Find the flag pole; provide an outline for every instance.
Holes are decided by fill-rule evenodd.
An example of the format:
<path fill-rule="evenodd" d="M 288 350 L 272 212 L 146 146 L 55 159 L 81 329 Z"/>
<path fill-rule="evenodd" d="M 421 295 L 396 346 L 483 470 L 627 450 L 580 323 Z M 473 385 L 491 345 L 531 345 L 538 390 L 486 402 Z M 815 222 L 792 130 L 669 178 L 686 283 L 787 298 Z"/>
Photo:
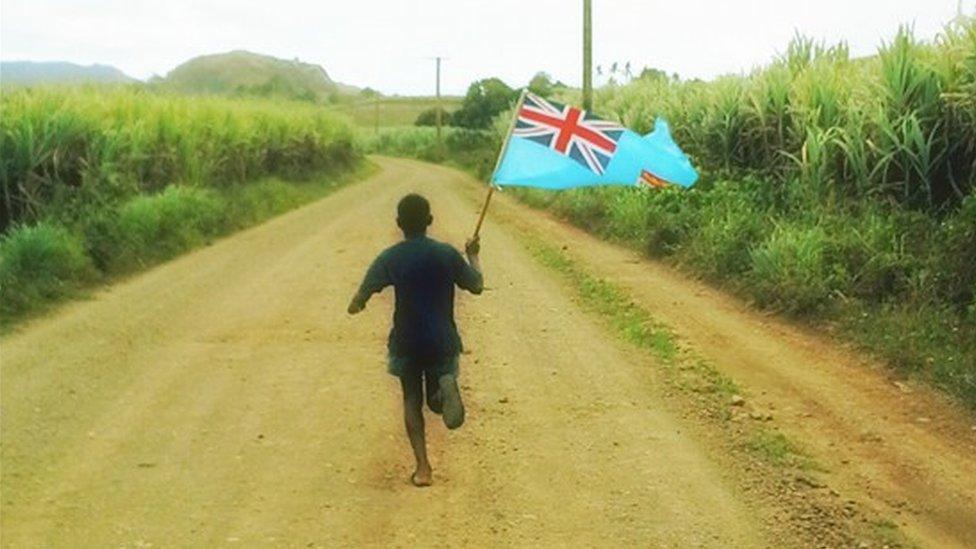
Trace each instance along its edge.
<path fill-rule="evenodd" d="M 506 152 L 521 109 L 528 89 L 523 88 L 517 101 L 513 115 L 504 140 L 489 180 L 489 190 L 484 203 L 481 209 L 473 235 L 472 240 L 478 237 L 479 233 L 487 212 L 495 187 L 493 183 L 494 177 Z"/>

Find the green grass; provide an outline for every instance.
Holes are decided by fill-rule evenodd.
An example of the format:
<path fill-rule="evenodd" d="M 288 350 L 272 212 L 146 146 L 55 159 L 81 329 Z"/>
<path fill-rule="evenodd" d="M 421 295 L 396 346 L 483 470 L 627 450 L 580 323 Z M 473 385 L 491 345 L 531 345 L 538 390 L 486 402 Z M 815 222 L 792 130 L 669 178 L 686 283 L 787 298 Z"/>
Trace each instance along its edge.
<path fill-rule="evenodd" d="M 757 429 L 745 443 L 745 447 L 748 451 L 777 466 L 792 467 L 806 470 L 816 468 L 810 457 L 784 435 L 779 432 L 766 429 Z"/>
<path fill-rule="evenodd" d="M 614 330 L 620 338 L 638 347 L 651 351 L 658 359 L 667 364 L 673 363 L 679 350 L 672 334 L 664 327 L 654 322 L 648 313 L 631 302 L 622 289 L 608 281 L 593 277 L 577 266 L 568 256 L 557 249 L 540 241 L 533 241 L 529 248 L 535 257 L 544 265 L 558 272 L 568 279 L 578 291 L 578 296 L 586 307 L 607 318 Z"/>
<path fill-rule="evenodd" d="M 895 547 L 914 548 L 918 546 L 910 541 L 900 530 L 896 522 L 889 519 L 878 519 L 870 521 L 870 526 L 877 539 L 886 546 L 891 547 Z"/>

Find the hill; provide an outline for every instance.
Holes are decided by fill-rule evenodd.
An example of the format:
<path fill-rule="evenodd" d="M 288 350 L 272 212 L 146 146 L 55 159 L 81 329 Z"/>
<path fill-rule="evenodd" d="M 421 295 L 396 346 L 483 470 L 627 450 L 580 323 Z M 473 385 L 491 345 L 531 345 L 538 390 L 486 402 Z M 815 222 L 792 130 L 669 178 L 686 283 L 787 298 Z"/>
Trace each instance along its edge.
<path fill-rule="evenodd" d="M 334 101 L 340 96 L 359 92 L 357 88 L 333 81 L 322 66 L 296 60 L 287 60 L 240 50 L 225 53 L 199 56 L 180 65 L 168 73 L 158 84 L 178 92 L 187 93 L 219 94 L 274 97 L 312 101 Z"/>
<path fill-rule="evenodd" d="M 129 83 L 137 81 L 113 66 L 98 64 L 86 66 L 68 62 L 2 61 L 0 65 L 0 81 L 4 84 L 26 85 L 47 84 L 111 83 Z"/>

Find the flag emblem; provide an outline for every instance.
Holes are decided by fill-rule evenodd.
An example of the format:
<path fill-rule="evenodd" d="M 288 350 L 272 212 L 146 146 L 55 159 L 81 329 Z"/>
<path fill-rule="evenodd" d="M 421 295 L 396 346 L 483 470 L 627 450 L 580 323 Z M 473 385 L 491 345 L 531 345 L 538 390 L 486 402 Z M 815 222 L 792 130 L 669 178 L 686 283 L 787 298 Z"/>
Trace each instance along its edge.
<path fill-rule="evenodd" d="M 513 135 L 534 141 L 570 158 L 599 175 L 603 175 L 617 148 L 617 143 L 625 129 L 620 124 L 599 118 L 583 110 L 551 101 L 527 92 L 518 115 Z"/>
<path fill-rule="evenodd" d="M 640 176 L 637 182 L 638 185 L 645 185 L 652 188 L 663 188 L 669 186 L 670 184 L 662 179 L 657 177 L 647 170 L 641 170 Z"/>

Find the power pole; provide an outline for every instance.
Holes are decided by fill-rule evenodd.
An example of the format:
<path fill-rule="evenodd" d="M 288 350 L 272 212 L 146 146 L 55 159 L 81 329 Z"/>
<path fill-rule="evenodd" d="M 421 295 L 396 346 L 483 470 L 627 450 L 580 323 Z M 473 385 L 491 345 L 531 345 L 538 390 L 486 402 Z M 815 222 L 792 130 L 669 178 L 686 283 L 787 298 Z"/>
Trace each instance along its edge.
<path fill-rule="evenodd" d="M 441 143 L 442 123 L 441 93 L 440 89 L 441 73 L 441 65 L 442 57 L 435 57 L 436 63 L 436 100 L 435 105 L 436 127 L 436 133 L 438 145 L 439 147 Z"/>
<path fill-rule="evenodd" d="M 583 108 L 586 110 L 592 110 L 593 102 L 592 79 L 592 19 L 591 0 L 583 0 Z"/>

